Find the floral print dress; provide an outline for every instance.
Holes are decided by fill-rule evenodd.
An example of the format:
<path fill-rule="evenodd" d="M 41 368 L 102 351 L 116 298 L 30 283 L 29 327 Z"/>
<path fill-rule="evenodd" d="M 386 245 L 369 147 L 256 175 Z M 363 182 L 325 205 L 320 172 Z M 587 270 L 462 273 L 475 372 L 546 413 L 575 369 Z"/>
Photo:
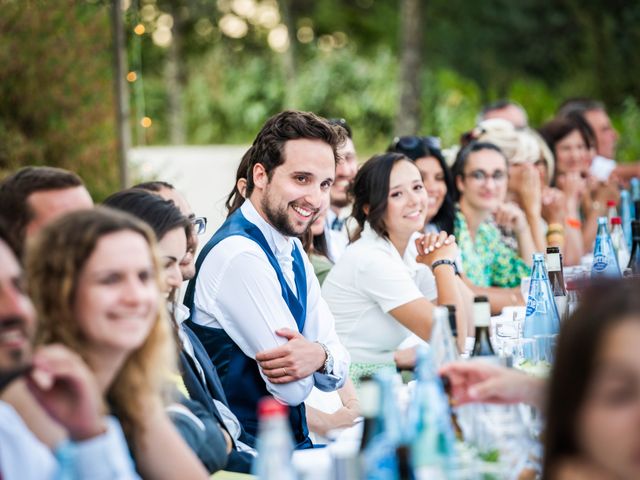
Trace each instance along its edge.
<path fill-rule="evenodd" d="M 495 225 L 488 221 L 483 222 L 478 228 L 474 242 L 469 231 L 466 220 L 462 212 L 458 210 L 454 222 L 454 229 L 457 243 L 461 251 L 462 263 L 464 272 L 473 284 L 482 287 L 518 287 L 522 278 L 528 276 L 530 272 L 530 268 L 519 256 L 517 252 L 502 242 L 500 230 Z"/>

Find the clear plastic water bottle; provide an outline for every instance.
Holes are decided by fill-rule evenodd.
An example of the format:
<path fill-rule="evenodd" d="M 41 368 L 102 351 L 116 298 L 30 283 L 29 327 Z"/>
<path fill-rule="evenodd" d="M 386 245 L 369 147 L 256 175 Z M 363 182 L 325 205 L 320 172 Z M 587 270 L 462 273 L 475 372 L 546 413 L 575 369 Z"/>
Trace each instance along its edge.
<path fill-rule="evenodd" d="M 423 346 L 417 348 L 416 375 L 416 382 L 408 413 L 408 428 L 411 438 L 412 461 L 414 468 L 419 469 L 422 475 L 428 473 L 428 478 L 447 478 L 446 473 L 449 467 L 451 458 L 454 452 L 455 436 L 449 412 L 448 400 L 440 379 L 436 374 L 435 367 L 429 351 Z"/>
<path fill-rule="evenodd" d="M 288 416 L 288 408 L 273 398 L 267 397 L 261 400 L 258 405 L 259 430 L 256 444 L 258 455 L 254 462 L 252 474 L 260 480 L 296 480 L 296 474 L 291 459 L 294 447 Z"/>
<path fill-rule="evenodd" d="M 598 227 L 593 254 L 592 273 L 592 277 L 607 277 L 616 278 L 621 277 L 621 271 L 619 267 L 617 258 L 610 234 L 607 227 L 607 217 L 598 217 Z"/>
<path fill-rule="evenodd" d="M 532 338 L 536 335 L 553 335 L 558 333 L 560 325 L 560 319 L 547 273 L 544 254 L 540 253 L 534 253 L 533 258 L 533 264 L 529 289 L 526 307 L 526 312 L 523 329 L 523 337 L 528 338 Z"/>
<path fill-rule="evenodd" d="M 618 264 L 621 269 L 624 269 L 629 262 L 630 254 L 622 227 L 622 221 L 620 217 L 613 217 L 611 220 L 611 237 L 613 246 L 616 253 Z"/>
<path fill-rule="evenodd" d="M 632 243 L 631 226 L 631 221 L 633 218 L 633 205 L 629 191 L 623 189 L 620 193 L 620 211 L 622 224 L 622 228 L 627 245 L 627 246 L 630 251 Z M 622 265 L 619 266 L 623 267 Z"/>

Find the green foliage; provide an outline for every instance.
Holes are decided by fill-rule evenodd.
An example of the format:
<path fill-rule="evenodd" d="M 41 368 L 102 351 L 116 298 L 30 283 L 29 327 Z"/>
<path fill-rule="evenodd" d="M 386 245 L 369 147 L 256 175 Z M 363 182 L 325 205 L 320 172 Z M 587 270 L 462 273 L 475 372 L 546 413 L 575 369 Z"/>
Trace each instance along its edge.
<path fill-rule="evenodd" d="M 27 164 L 50 165 L 72 169 L 83 177 L 97 200 L 103 197 L 117 188 L 118 173 L 115 159 L 114 102 L 110 69 L 111 65 L 110 32 L 108 11 L 105 7 L 78 3 L 71 7 L 68 1 L 56 0 L 45 3 L 32 1 L 3 2 L 0 18 L 0 65 L 0 174 Z"/>

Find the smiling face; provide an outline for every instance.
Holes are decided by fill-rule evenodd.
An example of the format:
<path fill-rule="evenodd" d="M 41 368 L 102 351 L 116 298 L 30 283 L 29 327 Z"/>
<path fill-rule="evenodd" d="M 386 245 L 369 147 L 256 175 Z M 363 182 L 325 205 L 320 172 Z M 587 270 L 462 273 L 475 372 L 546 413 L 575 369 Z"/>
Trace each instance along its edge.
<path fill-rule="evenodd" d="M 159 294 L 154 275 L 153 262 L 150 249 L 144 237 L 129 230 L 125 230 L 105 235 L 99 239 L 91 255 L 85 263 L 78 277 L 73 309 L 74 317 L 84 338 L 87 351 L 99 355 L 103 353 L 130 353 L 140 347 L 147 337 L 157 317 L 158 299 Z"/>
<path fill-rule="evenodd" d="M 36 321 L 34 307 L 24 291 L 22 273 L 19 265 L 13 254 L 4 242 L 0 241 L 0 298 L 0 382 L 4 373 L 9 373 L 25 364 L 30 357 L 31 347 L 30 343 L 33 336 Z"/>
<path fill-rule="evenodd" d="M 164 294 L 168 296 L 172 290 L 179 288 L 183 280 L 180 264 L 181 259 L 183 259 L 187 250 L 187 237 L 184 228 L 178 227 L 166 233 L 158 243 L 158 252 L 163 270 L 163 276 L 165 284 Z"/>
<path fill-rule="evenodd" d="M 507 188 L 507 167 L 505 159 L 498 151 L 486 149 L 473 152 L 469 154 L 464 169 L 463 176 L 456 177 L 457 186 L 461 194 L 460 202 L 477 211 L 492 212 L 505 200 Z"/>
<path fill-rule="evenodd" d="M 584 403 L 578 417 L 578 430 L 576 436 L 585 457 L 603 467 L 616 478 L 625 479 L 633 479 L 640 478 L 640 357 L 637 352 L 637 347 L 640 341 L 640 318 L 632 318 L 620 322 L 608 332 L 603 341 L 596 368 Z"/>
<path fill-rule="evenodd" d="M 331 192 L 330 196 L 331 202 L 331 206 L 339 210 L 349 205 L 348 192 L 357 172 L 357 157 L 353 141 L 347 137 L 343 145 L 338 152 L 341 159 L 336 166 L 336 172 L 335 181 L 331 188 Z"/>
<path fill-rule="evenodd" d="M 576 129 L 571 132 L 555 144 L 555 152 L 557 169 L 563 173 L 580 172 L 588 170 L 590 158 L 588 148 L 580 132 Z"/>
<path fill-rule="evenodd" d="M 447 185 L 446 187 L 444 172 L 439 162 L 434 156 L 417 158 L 414 162 L 420 171 L 428 197 L 427 222 L 431 221 L 436 215 L 440 209 L 447 193 Z"/>
<path fill-rule="evenodd" d="M 403 238 L 411 236 L 414 232 L 422 230 L 427 216 L 428 202 L 427 192 L 424 186 L 420 172 L 412 162 L 407 160 L 400 160 L 395 163 L 391 171 L 389 182 L 388 204 L 383 219 L 387 231 L 390 237 L 399 237 Z"/>
<path fill-rule="evenodd" d="M 328 207 L 330 191 L 335 175 L 335 160 L 331 146 L 319 140 L 298 139 L 287 141 L 284 146 L 284 163 L 274 169 L 270 179 L 261 164 L 256 164 L 253 170 L 255 188 L 250 197 L 254 205 L 263 218 L 284 236 L 301 236 L 320 212 Z"/>

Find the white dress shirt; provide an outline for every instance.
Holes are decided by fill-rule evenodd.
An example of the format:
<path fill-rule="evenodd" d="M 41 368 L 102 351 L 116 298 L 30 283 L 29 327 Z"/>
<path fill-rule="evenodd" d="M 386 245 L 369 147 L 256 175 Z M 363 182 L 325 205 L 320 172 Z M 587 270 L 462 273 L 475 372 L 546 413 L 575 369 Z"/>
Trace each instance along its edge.
<path fill-rule="evenodd" d="M 286 343 L 286 339 L 275 334 L 276 330 L 284 327 L 297 331 L 298 327 L 282 295 L 277 275 L 261 247 L 251 239 L 239 236 L 231 236 L 221 241 L 208 253 L 201 266 L 195 287 L 193 321 L 201 325 L 216 328 L 222 328 L 248 357 L 253 358 L 259 352 L 277 347 Z M 308 341 L 317 341 L 326 345 L 334 359 L 333 371 L 327 375 L 316 373 L 300 380 L 280 385 L 271 384 L 261 371 L 267 389 L 275 398 L 288 405 L 295 406 L 305 401 L 314 385 L 324 391 L 334 390 L 342 386 L 347 375 L 350 361 L 349 355 L 340 342 L 335 332 L 333 316 L 320 294 L 320 287 L 311 265 L 298 239 L 282 235 L 261 217 L 249 200 L 240 208 L 244 217 L 259 228 L 279 262 L 285 277 L 293 284 L 292 259 L 293 244 L 297 244 L 305 264 L 307 292 L 306 320 L 302 334 Z M 294 284 L 291 289 L 296 292 Z"/>
<path fill-rule="evenodd" d="M 401 257 L 396 248 L 386 239 L 375 233 L 367 223 L 361 237 L 348 247 L 338 263 L 332 268 L 323 284 L 322 293 L 329 305 L 335 319 L 338 336 L 349 352 L 353 362 L 364 363 L 393 363 L 393 354 L 398 347 L 412 333 L 387 312 L 395 308 L 425 296 L 429 301 L 435 299 L 437 295 L 432 273 L 427 267 L 416 262 L 413 254 L 405 252 L 405 258 Z"/>
<path fill-rule="evenodd" d="M 4 480 L 47 480 L 61 477 L 60 465 L 56 457 L 27 427 L 16 411 L 7 403 L 0 401 L 0 477 Z M 80 442 L 65 442 L 59 451 L 61 456 L 64 448 L 64 455 L 70 462 L 71 472 L 64 472 L 68 475 L 72 474 L 74 478 L 102 480 L 125 479 L 139 479 L 128 451 L 126 442 L 119 424 L 113 417 L 107 417 L 107 431 L 93 438 Z"/>

